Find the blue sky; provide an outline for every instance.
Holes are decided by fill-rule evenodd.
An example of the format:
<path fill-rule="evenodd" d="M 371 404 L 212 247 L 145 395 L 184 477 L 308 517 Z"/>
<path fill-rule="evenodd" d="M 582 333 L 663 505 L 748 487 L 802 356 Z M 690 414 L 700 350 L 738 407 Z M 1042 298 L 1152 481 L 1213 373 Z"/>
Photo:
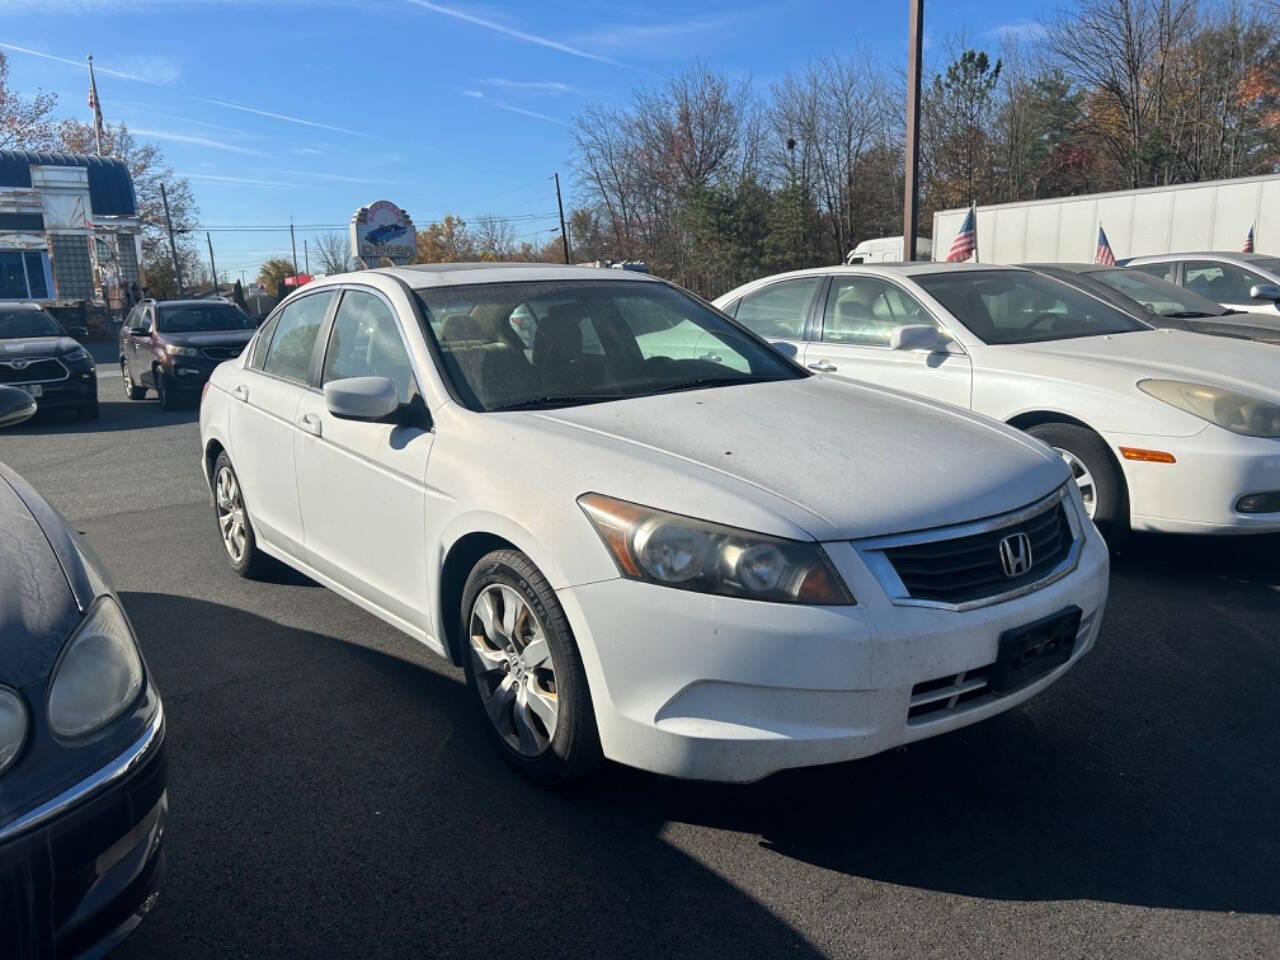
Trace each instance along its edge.
<path fill-rule="evenodd" d="M 906 2 L 675 3 L 663 0 L 632 4 L 596 0 L 528 3 L 416 0 L 238 2 L 224 0 L 0 0 L 0 47 L 10 59 L 10 84 L 22 94 L 41 89 L 59 96 L 58 114 L 89 119 L 84 54 L 93 53 L 105 119 L 127 122 L 137 136 L 160 143 L 173 169 L 191 179 L 204 225 L 346 224 L 357 207 L 381 198 L 398 202 L 420 225 L 445 214 L 527 216 L 516 225 L 523 238 L 542 243 L 555 225 L 552 174 L 559 170 L 570 206 L 573 190 L 569 120 L 589 102 L 624 102 L 635 87 L 652 85 L 697 59 L 764 87 L 810 57 L 868 44 L 893 68 L 905 62 Z M 1007 0 L 932 2 L 926 8 L 926 37 L 932 48 L 959 32 L 994 51 L 1001 31 L 1028 32 L 1027 5 Z M 221 232 L 213 234 L 220 273 L 255 275 L 261 259 L 289 253 L 288 233 Z"/>

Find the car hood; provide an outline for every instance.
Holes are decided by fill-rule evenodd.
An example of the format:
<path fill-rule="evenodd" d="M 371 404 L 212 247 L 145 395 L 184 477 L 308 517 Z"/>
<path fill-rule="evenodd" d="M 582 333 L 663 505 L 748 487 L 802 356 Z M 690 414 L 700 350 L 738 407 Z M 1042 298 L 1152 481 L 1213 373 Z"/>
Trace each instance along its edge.
<path fill-rule="evenodd" d="M 1204 318 L 1193 318 L 1186 321 L 1192 330 L 1216 335 L 1241 337 L 1271 343 L 1280 343 L 1280 314 L 1270 315 L 1255 313 L 1240 313 Z"/>
<path fill-rule="evenodd" d="M 759 520 L 758 505 L 819 540 L 867 537 L 952 524 L 991 516 L 1025 505 L 1056 490 L 1068 477 L 1064 463 L 1043 444 L 999 423 L 957 408 L 872 386 L 815 378 L 696 390 L 529 414 L 546 425 L 589 435 L 589 444 L 603 456 L 607 448 L 647 460 L 664 473 L 683 476 L 687 511 L 697 514 L 704 497 L 727 492 L 749 507 L 740 517 L 701 516 L 740 527 Z M 639 503 L 654 494 L 644 471 L 613 464 L 620 484 L 624 475 Z M 681 507 L 665 502 L 653 505 L 682 512 Z"/>
<path fill-rule="evenodd" d="M 62 565 L 43 529 L 4 471 L 0 468 L 0 683 L 20 687 L 41 680 L 50 673 L 62 645 L 80 620 L 80 613 L 76 599 Z"/>
<path fill-rule="evenodd" d="M 81 345 L 72 338 L 63 336 L 44 336 L 42 337 L 20 338 L 0 340 L 0 361 L 20 357 L 49 356 L 67 353 L 77 348 Z"/>
<path fill-rule="evenodd" d="M 1280 369 L 1280 355 L 1274 346 L 1225 337 L 1213 337 L 1167 329 L 1160 329 L 1104 336 L 1086 337 L 997 348 L 1011 351 L 1010 356 L 1035 357 L 1059 367 L 1061 375 L 1074 380 L 1087 380 L 1087 366 L 1110 372 L 1116 380 L 1132 383 L 1145 378 L 1173 379 L 1246 391 L 1262 398 L 1280 402 L 1280 390 L 1276 376 Z"/>
<path fill-rule="evenodd" d="M 196 333 L 169 333 L 161 331 L 160 335 L 164 341 L 178 345 L 198 347 L 245 345 L 252 337 L 255 330 L 230 330 Z"/>

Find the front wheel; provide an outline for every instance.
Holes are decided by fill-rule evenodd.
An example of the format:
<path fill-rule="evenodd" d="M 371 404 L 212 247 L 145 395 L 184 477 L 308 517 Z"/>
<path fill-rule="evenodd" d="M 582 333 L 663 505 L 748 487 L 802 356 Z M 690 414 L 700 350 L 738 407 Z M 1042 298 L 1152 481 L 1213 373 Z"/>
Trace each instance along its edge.
<path fill-rule="evenodd" d="M 547 580 L 525 555 L 515 550 L 498 550 L 487 555 L 473 568 L 462 594 L 461 626 L 465 640 L 464 669 L 489 737 L 506 761 L 525 777 L 548 786 L 583 778 L 599 767 L 603 759 L 584 669 L 565 614 Z"/>
<path fill-rule="evenodd" d="M 1053 447 L 1066 463 L 1079 490 L 1087 513 L 1104 537 L 1112 550 L 1118 549 L 1128 532 L 1128 509 L 1127 494 L 1122 473 L 1103 439 L 1088 428 L 1062 423 L 1049 423 L 1030 428 L 1027 432 Z"/>
<path fill-rule="evenodd" d="M 178 398 L 173 388 L 171 379 L 162 370 L 157 368 L 154 375 L 158 401 L 161 408 L 167 411 L 176 409 L 178 405 Z"/>
<path fill-rule="evenodd" d="M 143 400 L 146 395 L 146 388 L 138 386 L 134 383 L 128 364 L 127 360 L 121 360 L 121 366 L 126 398 L 132 401 Z"/>

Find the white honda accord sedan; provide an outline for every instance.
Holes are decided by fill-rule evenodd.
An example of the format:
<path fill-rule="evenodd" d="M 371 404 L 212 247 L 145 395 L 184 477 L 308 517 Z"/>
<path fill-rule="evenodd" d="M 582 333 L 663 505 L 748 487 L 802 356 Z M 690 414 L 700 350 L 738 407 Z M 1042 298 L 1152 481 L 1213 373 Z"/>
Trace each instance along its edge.
<path fill-rule="evenodd" d="M 237 573 L 255 575 L 271 557 L 295 567 L 464 667 L 482 721 L 500 753 L 523 774 L 547 783 L 584 775 L 604 757 L 665 775 L 747 782 L 790 767 L 852 759 L 948 731 L 1011 708 L 1054 682 L 1093 645 L 1108 587 L 1108 556 L 1061 458 L 1019 432 L 967 412 L 886 390 L 816 378 L 683 290 L 641 274 L 530 265 L 443 265 L 378 270 L 325 278 L 286 298 L 239 358 L 216 368 L 200 409 L 203 462 L 226 555 Z"/>
<path fill-rule="evenodd" d="M 921 264 L 823 268 L 763 278 L 721 296 L 714 304 L 812 370 L 900 389 L 973 410 L 1027 431 L 1057 449 L 1072 469 L 1090 516 L 1109 537 L 1121 538 L 1127 528 L 1180 533 L 1262 533 L 1280 530 L 1280 349 L 1274 345 L 1152 327 L 1069 285 L 1024 269 L 970 264 Z"/>

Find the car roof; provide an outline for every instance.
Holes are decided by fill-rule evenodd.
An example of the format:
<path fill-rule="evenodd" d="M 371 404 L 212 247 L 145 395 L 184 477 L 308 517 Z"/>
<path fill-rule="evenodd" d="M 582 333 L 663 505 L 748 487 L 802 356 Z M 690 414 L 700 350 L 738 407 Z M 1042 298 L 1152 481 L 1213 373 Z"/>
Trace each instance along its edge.
<path fill-rule="evenodd" d="M 474 263 L 438 263 L 379 268 L 326 278 L 341 281 L 368 272 L 395 277 L 415 289 L 466 284 L 569 280 L 620 280 L 632 282 L 662 282 L 653 277 L 634 271 L 539 263 L 478 262 Z"/>
<path fill-rule="evenodd" d="M 197 298 L 151 301 L 155 306 L 190 306 L 214 304 L 227 304 L 231 302 L 222 298 L 214 298 Z"/>
<path fill-rule="evenodd" d="M 1049 262 L 1045 263 L 1025 263 L 1018 265 L 1031 270 L 1056 270 L 1070 273 L 1083 274 L 1122 268 L 1090 263 L 1066 262 Z"/>
<path fill-rule="evenodd" d="M 41 311 L 44 309 L 42 305 L 38 303 L 30 301 L 2 301 L 0 305 L 7 309 L 15 309 L 35 311 Z"/>
<path fill-rule="evenodd" d="M 1254 253 L 1246 253 L 1235 251 L 1180 251 L 1182 252 L 1145 255 L 1128 258 L 1127 263 L 1148 262 L 1160 262 L 1198 257 L 1218 259 L 1246 261 L 1271 260 L 1275 258 L 1266 254 Z"/>

